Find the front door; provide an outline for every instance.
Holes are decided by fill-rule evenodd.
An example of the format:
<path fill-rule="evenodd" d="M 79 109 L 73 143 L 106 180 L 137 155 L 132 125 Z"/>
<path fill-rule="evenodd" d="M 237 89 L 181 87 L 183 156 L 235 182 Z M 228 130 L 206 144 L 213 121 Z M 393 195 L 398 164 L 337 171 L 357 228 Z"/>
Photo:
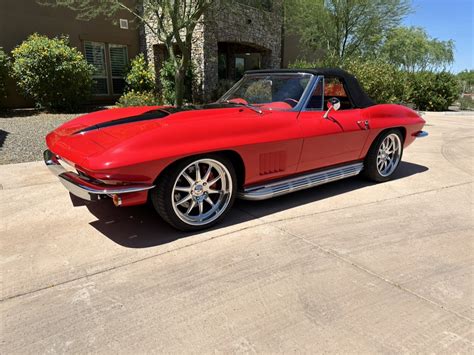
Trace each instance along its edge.
<path fill-rule="evenodd" d="M 303 136 L 303 147 L 297 171 L 301 172 L 358 160 L 369 133 L 368 129 L 361 120 L 361 110 L 353 108 L 349 98 L 346 93 L 343 83 L 338 78 L 326 78 L 324 81 L 320 80 L 310 99 L 306 108 L 299 114 L 299 121 Z M 324 118 L 325 108 L 325 101 L 333 97 L 338 98 L 341 102 L 341 109 L 337 111 L 331 111 L 328 118 Z"/>

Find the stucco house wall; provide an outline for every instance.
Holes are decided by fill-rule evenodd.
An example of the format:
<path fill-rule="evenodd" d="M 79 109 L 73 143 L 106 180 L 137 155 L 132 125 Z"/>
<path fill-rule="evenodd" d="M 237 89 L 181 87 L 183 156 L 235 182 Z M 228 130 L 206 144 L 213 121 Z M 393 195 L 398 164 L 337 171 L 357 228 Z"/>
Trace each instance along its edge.
<path fill-rule="evenodd" d="M 63 35 L 69 36 L 70 44 L 84 53 L 84 42 L 88 41 L 127 46 L 129 60 L 136 56 L 140 51 L 138 26 L 134 24 L 132 15 L 125 11 L 120 11 L 112 22 L 110 19 L 98 18 L 88 21 L 81 21 L 76 19 L 77 13 L 64 7 L 57 7 L 41 6 L 34 0 L 3 0 L 0 12 L 0 47 L 9 52 L 24 41 L 30 34 L 37 33 L 51 37 Z M 29 107 L 33 104 L 17 93 L 13 81 L 8 84 L 8 96 L 3 105 L 9 107 Z M 118 95 L 108 94 L 110 95 L 93 96 L 90 100 L 94 103 L 112 103 L 116 101 Z M 129 29 L 121 29 L 119 25 L 119 19 L 127 19 L 129 23 Z M 133 4 L 135 0 L 127 0 L 129 4 Z M 113 81 L 109 69 L 109 81 Z"/>

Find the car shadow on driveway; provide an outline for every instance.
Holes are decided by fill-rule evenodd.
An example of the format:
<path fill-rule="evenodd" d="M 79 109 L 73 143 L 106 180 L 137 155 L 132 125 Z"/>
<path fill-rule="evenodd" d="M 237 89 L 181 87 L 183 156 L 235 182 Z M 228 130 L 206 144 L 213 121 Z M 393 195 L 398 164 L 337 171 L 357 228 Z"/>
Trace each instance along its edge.
<path fill-rule="evenodd" d="M 9 132 L 5 131 L 0 129 L 0 149 L 2 148 L 6 139 L 9 134 Z"/>
<path fill-rule="evenodd" d="M 115 208 L 110 200 L 104 200 L 96 202 L 85 202 L 70 195 L 74 206 L 84 206 L 98 219 L 90 224 L 102 234 L 119 245 L 129 248 L 147 248 L 169 243 L 181 238 L 202 234 L 214 230 L 218 230 L 228 226 L 235 225 L 310 203 L 321 201 L 351 191 L 374 185 L 362 177 L 354 177 L 310 189 L 293 193 L 265 201 L 249 201 L 237 200 L 233 208 L 224 220 L 219 224 L 211 229 L 197 232 L 187 233 L 175 230 L 162 220 L 150 205 L 122 208 Z M 429 170 L 424 166 L 407 162 L 402 162 L 392 180 L 402 179 Z"/>

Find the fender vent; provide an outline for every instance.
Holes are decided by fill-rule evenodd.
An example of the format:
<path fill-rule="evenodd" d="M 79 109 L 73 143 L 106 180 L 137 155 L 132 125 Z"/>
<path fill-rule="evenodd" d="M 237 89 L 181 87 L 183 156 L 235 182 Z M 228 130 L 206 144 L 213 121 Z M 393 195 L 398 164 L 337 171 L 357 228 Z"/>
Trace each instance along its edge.
<path fill-rule="evenodd" d="M 284 171 L 286 167 L 286 153 L 283 151 L 279 151 L 277 152 L 265 153 L 260 155 L 260 175 L 264 175 Z"/>

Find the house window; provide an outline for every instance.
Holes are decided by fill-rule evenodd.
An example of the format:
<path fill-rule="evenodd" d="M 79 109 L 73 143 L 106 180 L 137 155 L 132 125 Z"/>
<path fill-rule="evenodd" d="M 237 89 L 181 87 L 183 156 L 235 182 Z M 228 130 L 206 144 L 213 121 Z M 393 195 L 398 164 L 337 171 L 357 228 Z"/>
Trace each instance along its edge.
<path fill-rule="evenodd" d="M 127 46 L 110 44 L 109 46 L 111 74 L 112 80 L 112 88 L 113 94 L 122 94 L 124 90 L 125 86 L 125 76 L 127 71 L 128 65 L 128 57 Z"/>
<path fill-rule="evenodd" d="M 107 71 L 105 53 L 105 44 L 96 42 L 85 42 L 84 46 L 85 50 L 85 55 L 87 62 L 95 67 L 95 71 L 93 75 L 93 86 L 92 91 L 93 95 L 108 95 L 109 93 L 108 86 Z"/>
<path fill-rule="evenodd" d="M 85 55 L 87 62 L 95 67 L 95 71 L 93 75 L 93 86 L 92 93 L 97 96 L 104 95 L 119 95 L 123 93 L 125 86 L 125 77 L 128 67 L 128 53 L 127 46 L 123 45 L 111 44 L 87 41 L 84 44 Z"/>

